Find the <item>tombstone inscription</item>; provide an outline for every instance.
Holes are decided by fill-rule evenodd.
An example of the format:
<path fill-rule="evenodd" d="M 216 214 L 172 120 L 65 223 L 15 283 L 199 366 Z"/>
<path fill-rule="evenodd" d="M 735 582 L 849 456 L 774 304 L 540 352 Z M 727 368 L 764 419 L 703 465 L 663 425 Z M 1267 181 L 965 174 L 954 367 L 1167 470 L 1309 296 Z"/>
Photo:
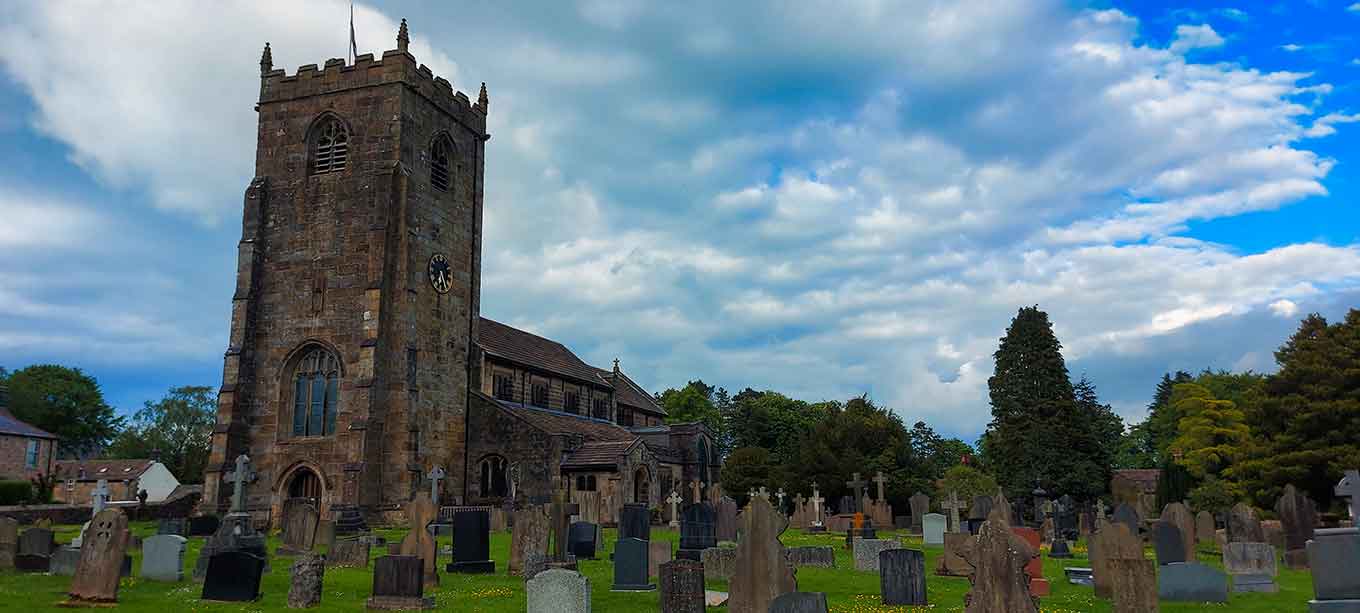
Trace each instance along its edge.
<path fill-rule="evenodd" d="M 882 604 L 889 606 L 912 605 L 928 605 L 926 589 L 925 558 L 923 551 L 898 548 L 885 550 L 879 553 L 880 588 Z"/>

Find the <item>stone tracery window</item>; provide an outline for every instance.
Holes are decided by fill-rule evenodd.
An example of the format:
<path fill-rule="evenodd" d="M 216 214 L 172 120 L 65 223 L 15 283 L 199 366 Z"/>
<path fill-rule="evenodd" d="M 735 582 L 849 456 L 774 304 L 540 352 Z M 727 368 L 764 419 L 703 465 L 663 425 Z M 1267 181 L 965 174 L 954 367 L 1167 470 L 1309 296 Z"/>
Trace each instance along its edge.
<path fill-rule="evenodd" d="M 342 171 L 346 168 L 348 157 L 348 134 L 345 126 L 338 118 L 332 117 L 324 120 L 324 124 L 316 131 L 312 143 L 312 174 L 322 174 Z"/>
<path fill-rule="evenodd" d="M 326 436 L 334 433 L 336 417 L 339 409 L 338 387 L 340 372 L 340 360 L 332 352 L 320 347 L 312 347 L 297 363 L 294 369 L 293 436 Z"/>
<path fill-rule="evenodd" d="M 430 178 L 431 186 L 440 191 L 448 191 L 450 183 L 450 161 L 452 146 L 447 136 L 442 135 L 436 138 L 431 149 L 431 173 Z"/>

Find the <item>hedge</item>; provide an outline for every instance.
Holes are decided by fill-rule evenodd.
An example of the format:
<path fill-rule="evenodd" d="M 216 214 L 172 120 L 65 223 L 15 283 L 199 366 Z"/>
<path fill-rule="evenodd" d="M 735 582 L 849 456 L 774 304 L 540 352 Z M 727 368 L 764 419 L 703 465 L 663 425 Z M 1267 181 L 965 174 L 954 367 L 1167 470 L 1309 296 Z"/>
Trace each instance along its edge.
<path fill-rule="evenodd" d="M 19 480 L 0 480 L 0 506 L 26 504 L 33 500 L 33 486 L 29 481 Z"/>

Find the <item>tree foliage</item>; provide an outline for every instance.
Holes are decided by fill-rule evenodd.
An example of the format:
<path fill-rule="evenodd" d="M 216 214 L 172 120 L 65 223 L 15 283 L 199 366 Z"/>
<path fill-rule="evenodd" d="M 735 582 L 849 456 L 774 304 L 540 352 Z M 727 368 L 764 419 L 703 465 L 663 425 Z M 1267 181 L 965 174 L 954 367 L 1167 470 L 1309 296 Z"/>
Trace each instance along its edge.
<path fill-rule="evenodd" d="M 159 401 L 145 403 L 144 407 L 135 413 L 131 422 L 115 437 L 106 454 L 112 458 L 133 459 L 148 458 L 158 451 L 162 462 L 182 483 L 200 483 L 210 454 L 212 430 L 216 420 L 216 398 L 211 388 L 199 386 L 174 387 Z"/>
<path fill-rule="evenodd" d="M 17 418 L 55 435 L 59 438 L 58 453 L 62 458 L 82 458 L 99 452 L 117 432 L 122 421 L 105 401 L 96 380 L 78 369 L 56 365 L 32 365 L 9 374 L 6 379 L 9 390 L 9 409 Z"/>
<path fill-rule="evenodd" d="M 732 451 L 728 456 L 721 470 L 721 481 L 724 491 L 742 505 L 746 504 L 748 491 L 769 486 L 771 473 L 770 454 L 767 449 L 756 447 L 743 447 Z"/>
<path fill-rule="evenodd" d="M 1237 494 L 1229 483 L 1210 474 L 1200 485 L 1189 492 L 1187 498 L 1193 508 L 1207 511 L 1216 514 L 1229 510 L 1237 501 Z"/>
<path fill-rule="evenodd" d="M 1211 475 L 1218 476 L 1241 454 L 1250 436 L 1249 428 L 1244 422 L 1244 416 L 1233 401 L 1216 399 L 1207 387 L 1194 383 L 1181 383 L 1174 386 L 1171 403 L 1175 413 L 1181 416 L 1178 429 L 1179 433 L 1170 446 L 1171 453 L 1178 458 L 1176 462 L 1185 467 L 1195 480 L 1202 480 Z"/>
<path fill-rule="evenodd" d="M 956 492 L 960 500 L 970 504 L 974 497 L 994 494 L 998 486 L 995 478 L 975 468 L 965 465 L 957 465 L 947 470 L 940 481 L 939 493 L 942 499 L 947 498 L 950 492 Z"/>
<path fill-rule="evenodd" d="M 702 380 L 695 380 L 688 383 L 681 389 L 668 389 L 656 395 L 656 401 L 667 411 L 666 423 L 702 422 L 714 435 L 719 437 L 722 430 L 722 417 L 714 400 L 715 393 L 719 390 L 705 384 Z"/>

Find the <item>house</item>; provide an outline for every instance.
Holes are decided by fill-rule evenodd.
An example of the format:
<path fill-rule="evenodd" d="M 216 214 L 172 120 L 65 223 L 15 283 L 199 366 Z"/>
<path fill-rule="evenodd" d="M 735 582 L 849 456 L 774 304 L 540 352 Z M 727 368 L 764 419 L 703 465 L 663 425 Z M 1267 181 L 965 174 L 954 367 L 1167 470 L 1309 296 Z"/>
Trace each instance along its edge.
<path fill-rule="evenodd" d="M 0 479 L 11 480 L 29 480 L 39 475 L 51 473 L 54 467 L 58 442 L 58 437 L 20 420 L 10 413 L 8 407 L 8 390 L 4 384 L 0 384 Z"/>
<path fill-rule="evenodd" d="M 74 504 L 88 504 L 99 481 L 105 479 L 110 495 L 109 502 L 138 500 L 138 491 L 147 490 L 147 502 L 159 502 L 166 499 L 180 484 L 177 478 L 160 462 L 152 459 L 129 459 L 125 460 L 65 460 L 57 462 L 56 473 L 58 480 L 53 487 L 53 501 Z"/>

